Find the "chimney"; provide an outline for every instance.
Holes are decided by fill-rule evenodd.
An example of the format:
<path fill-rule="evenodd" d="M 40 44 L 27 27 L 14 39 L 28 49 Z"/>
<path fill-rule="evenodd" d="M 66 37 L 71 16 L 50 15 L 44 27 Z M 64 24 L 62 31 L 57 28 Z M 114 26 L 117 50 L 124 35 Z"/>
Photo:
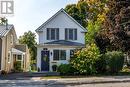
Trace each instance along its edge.
<path fill-rule="evenodd" d="M 8 30 L 8 19 L 5 19 L 6 23 L 5 22 L 6 26 L 6 30 Z"/>

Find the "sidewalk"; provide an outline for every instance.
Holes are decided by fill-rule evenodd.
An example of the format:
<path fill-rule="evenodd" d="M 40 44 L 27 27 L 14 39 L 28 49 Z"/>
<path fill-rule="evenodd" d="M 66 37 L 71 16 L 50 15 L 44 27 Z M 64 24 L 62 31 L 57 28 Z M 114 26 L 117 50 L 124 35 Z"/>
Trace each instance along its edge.
<path fill-rule="evenodd" d="M 45 79 L 42 77 L 24 77 L 24 75 L 20 74 L 14 74 L 16 75 L 10 75 L 10 77 L 15 77 L 13 76 L 17 77 L 17 75 L 18 75 L 18 78 L 16 79 L 6 79 L 0 80 L 0 84 L 11 84 L 15 83 L 22 84 L 29 84 L 29 83 L 34 84 L 38 84 L 47 85 L 49 84 L 52 85 L 50 84 L 57 85 L 72 84 L 72 85 L 75 84 L 75 85 L 78 84 L 76 85 L 81 84 L 92 84 L 107 83 L 121 83 L 130 82 L 130 76 L 107 76 L 95 77 L 91 77 L 75 78 L 67 78 L 51 79 Z"/>
<path fill-rule="evenodd" d="M 91 84 L 106 83 L 121 83 L 130 82 L 130 76 L 105 76 L 103 77 L 91 77 L 77 78 L 68 78 L 54 79 L 46 79 L 36 78 L 32 78 L 32 80 L 38 81 L 42 81 L 45 82 L 43 81 L 50 82 L 54 82 L 52 83 L 56 85 L 57 84 Z"/>

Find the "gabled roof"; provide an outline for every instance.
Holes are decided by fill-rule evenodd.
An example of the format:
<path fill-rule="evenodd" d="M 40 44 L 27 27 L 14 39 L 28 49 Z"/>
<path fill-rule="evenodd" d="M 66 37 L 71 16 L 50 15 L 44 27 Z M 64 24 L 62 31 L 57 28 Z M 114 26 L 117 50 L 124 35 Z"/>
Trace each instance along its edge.
<path fill-rule="evenodd" d="M 36 29 L 36 32 L 42 31 L 41 28 L 47 24 L 59 14 L 62 12 L 65 14 L 73 21 L 80 27 L 85 31 L 83 32 L 87 32 L 86 27 L 85 29 L 82 25 L 81 27 L 81 24 L 80 24 L 73 18 L 67 13 L 66 12 L 63 8 L 61 9 L 49 19 L 39 27 Z"/>
<path fill-rule="evenodd" d="M 57 45 L 70 46 L 83 46 L 84 47 L 86 45 L 81 43 L 69 41 L 63 40 L 57 40 L 59 41 L 55 41 L 44 43 L 46 45 Z"/>
<path fill-rule="evenodd" d="M 22 44 L 18 45 L 14 45 L 16 46 L 14 48 L 19 50 L 23 52 L 26 52 L 27 46 L 28 45 Z"/>
<path fill-rule="evenodd" d="M 12 48 L 12 52 L 16 54 L 24 54 L 24 52 L 14 48 Z"/>
<path fill-rule="evenodd" d="M 2 37 L 6 36 L 11 29 L 13 29 L 14 26 L 12 25 L 7 25 L 9 26 L 4 25 L 0 25 L 0 37 Z"/>

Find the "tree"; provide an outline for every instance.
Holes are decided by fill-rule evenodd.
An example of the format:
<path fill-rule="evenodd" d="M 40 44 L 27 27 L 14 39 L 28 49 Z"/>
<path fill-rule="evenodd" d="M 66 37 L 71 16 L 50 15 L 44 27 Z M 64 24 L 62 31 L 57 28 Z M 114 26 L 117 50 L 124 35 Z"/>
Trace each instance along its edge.
<path fill-rule="evenodd" d="M 7 19 L 4 17 L 0 17 L 0 25 L 6 25 L 8 23 L 8 19 Z"/>
<path fill-rule="evenodd" d="M 97 33 L 101 30 L 103 22 L 105 21 L 106 15 L 106 14 L 109 10 L 106 5 L 107 1 L 108 0 L 85 0 L 89 8 L 87 11 L 88 11 L 88 22 L 87 31 L 88 29 L 86 36 L 86 42 L 87 44 L 92 43 L 96 42 L 95 41 L 95 37 Z"/>
<path fill-rule="evenodd" d="M 28 46 L 31 58 L 31 60 L 35 60 L 36 58 L 36 52 L 37 54 L 36 48 L 36 44 L 37 44 L 35 40 L 36 38 L 36 37 L 35 33 L 34 33 L 30 31 L 26 32 L 25 31 L 24 35 L 19 37 L 19 43 L 22 44 L 27 44 L 27 46 Z"/>
<path fill-rule="evenodd" d="M 78 22 L 84 27 L 86 28 L 87 26 L 87 11 L 88 7 L 86 1 L 81 0 L 76 4 L 72 4 L 68 5 L 65 7 L 65 11 Z"/>
<path fill-rule="evenodd" d="M 124 52 L 130 52 L 130 44 L 129 46 L 130 42 L 130 18 L 129 20 L 130 16 L 130 2 L 127 0 L 119 1 L 121 0 L 109 0 L 107 4 L 107 5 L 109 9 L 109 13 L 108 11 L 107 16 L 104 23 L 102 31 L 104 32 L 104 35 L 103 36 L 109 39 L 109 43 L 111 43 L 105 47 L 107 47 L 106 49 L 111 51 L 113 50 L 117 51 L 115 50 L 120 50 Z M 104 42 L 105 42 L 105 40 L 101 40 Z M 96 42 L 99 44 L 100 44 L 100 42 Z"/>

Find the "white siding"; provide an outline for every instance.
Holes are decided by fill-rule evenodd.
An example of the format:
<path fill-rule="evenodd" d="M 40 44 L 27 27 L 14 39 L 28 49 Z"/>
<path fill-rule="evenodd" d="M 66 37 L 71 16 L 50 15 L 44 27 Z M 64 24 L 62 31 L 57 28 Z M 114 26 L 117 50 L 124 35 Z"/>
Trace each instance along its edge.
<path fill-rule="evenodd" d="M 64 64 L 68 64 L 70 60 L 70 50 L 77 49 L 72 47 L 68 47 L 60 46 L 61 47 L 53 46 L 54 47 L 50 46 L 52 47 L 45 47 L 49 49 L 48 50 L 50 51 L 50 59 L 49 64 L 50 68 L 49 68 L 51 72 L 52 70 L 52 65 L 57 65 Z M 53 50 L 66 50 L 66 60 L 61 60 L 57 61 L 53 60 Z M 38 47 L 37 50 L 37 68 L 38 66 L 41 70 L 41 51 L 42 51 L 44 47 Z M 51 54 L 52 52 L 52 56 Z"/>
<path fill-rule="evenodd" d="M 42 33 L 38 33 L 39 35 L 39 44 L 52 41 L 53 40 L 46 40 L 46 28 L 59 28 L 59 34 L 60 32 L 59 39 L 61 40 L 65 40 L 65 28 L 77 28 L 77 40 L 74 40 L 74 42 L 84 43 L 83 44 L 85 43 L 85 37 L 84 33 L 80 33 L 85 30 L 83 30 L 83 29 L 72 20 L 64 13 L 62 11 L 60 14 L 56 16 L 56 17 L 43 27 L 42 26 L 43 32 Z"/>

